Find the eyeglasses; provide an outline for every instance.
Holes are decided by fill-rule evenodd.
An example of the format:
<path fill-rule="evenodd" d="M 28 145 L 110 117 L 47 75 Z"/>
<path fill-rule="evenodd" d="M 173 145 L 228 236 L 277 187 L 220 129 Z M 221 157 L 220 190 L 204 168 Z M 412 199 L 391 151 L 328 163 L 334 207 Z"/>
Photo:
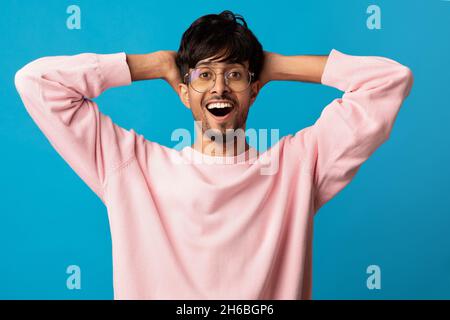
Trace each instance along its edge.
<path fill-rule="evenodd" d="M 184 79 L 186 84 L 190 84 L 192 88 L 196 91 L 200 93 L 206 92 L 210 90 L 214 87 L 218 74 L 214 72 L 211 68 L 205 67 L 199 67 L 192 70 L 185 75 Z M 225 83 L 232 91 L 236 92 L 240 92 L 245 90 L 249 87 L 253 77 L 254 77 L 254 73 L 240 67 L 236 67 L 229 70 L 223 73 Z"/>

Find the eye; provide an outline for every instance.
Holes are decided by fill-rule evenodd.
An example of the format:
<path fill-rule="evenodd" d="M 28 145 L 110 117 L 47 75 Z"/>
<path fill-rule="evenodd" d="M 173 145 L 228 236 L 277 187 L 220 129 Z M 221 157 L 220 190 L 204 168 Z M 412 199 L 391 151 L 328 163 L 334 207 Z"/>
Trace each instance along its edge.
<path fill-rule="evenodd" d="M 202 71 L 199 75 L 199 77 L 203 79 L 207 79 L 211 78 L 211 72 L 205 71 L 203 73 Z"/>
<path fill-rule="evenodd" d="M 232 71 L 228 73 L 228 78 L 231 79 L 235 80 L 236 79 L 240 79 L 242 77 L 242 73 L 239 71 Z"/>

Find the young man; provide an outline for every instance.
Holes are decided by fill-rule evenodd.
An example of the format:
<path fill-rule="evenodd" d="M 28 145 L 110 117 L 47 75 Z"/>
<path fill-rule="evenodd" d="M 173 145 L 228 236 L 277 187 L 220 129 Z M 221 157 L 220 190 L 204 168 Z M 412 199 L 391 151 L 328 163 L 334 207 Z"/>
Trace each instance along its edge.
<path fill-rule="evenodd" d="M 285 56 L 266 52 L 241 17 L 227 11 L 217 15 L 207 15 L 194 22 L 184 34 L 178 52 L 164 51 L 140 55 L 86 53 L 72 56 L 45 57 L 29 63 L 16 73 L 15 84 L 30 115 L 57 151 L 100 198 L 107 207 L 112 236 L 115 299 L 311 299 L 311 272 L 313 217 L 318 210 L 349 183 L 361 165 L 389 136 L 396 116 L 413 83 L 412 73 L 407 67 L 387 58 L 372 56 L 352 56 L 333 49 L 328 56 Z M 178 151 L 148 140 L 134 131 L 119 127 L 107 116 L 99 112 L 98 106 L 92 100 L 108 88 L 127 85 L 133 81 L 164 78 L 179 95 L 184 105 L 192 111 L 198 133 L 195 143 Z M 315 124 L 283 138 L 267 151 L 259 154 L 232 131 L 245 128 L 248 111 L 262 86 L 273 79 L 314 82 L 340 89 L 344 94 L 326 107 Z M 262 168 L 275 161 L 276 169 L 264 175 Z M 279 110 L 296 107 L 278 105 Z"/>

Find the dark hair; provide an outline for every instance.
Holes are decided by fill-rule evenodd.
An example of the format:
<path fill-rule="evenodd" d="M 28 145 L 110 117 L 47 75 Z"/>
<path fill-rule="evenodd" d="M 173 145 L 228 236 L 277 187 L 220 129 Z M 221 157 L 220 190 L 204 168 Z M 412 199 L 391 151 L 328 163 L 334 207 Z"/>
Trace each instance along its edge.
<path fill-rule="evenodd" d="M 181 77 L 184 81 L 184 75 L 200 61 L 216 55 L 215 61 L 220 62 L 226 61 L 232 63 L 238 63 L 249 62 L 249 70 L 255 74 L 253 81 L 258 79 L 263 65 L 264 54 L 262 46 L 256 37 L 248 27 L 243 17 L 227 10 L 219 14 L 211 14 L 203 16 L 194 21 L 188 29 L 184 32 L 176 58 L 176 63 L 180 72 Z"/>

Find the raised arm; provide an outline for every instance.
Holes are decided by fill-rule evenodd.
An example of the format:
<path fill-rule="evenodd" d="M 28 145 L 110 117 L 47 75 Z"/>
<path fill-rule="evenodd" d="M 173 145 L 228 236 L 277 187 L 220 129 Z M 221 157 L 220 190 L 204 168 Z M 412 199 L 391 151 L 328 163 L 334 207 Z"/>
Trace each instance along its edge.
<path fill-rule="evenodd" d="M 265 52 L 265 59 L 263 71 L 261 74 L 261 83 L 263 86 L 270 81 L 278 80 L 281 81 L 294 81 L 307 82 L 320 83 L 322 76 L 328 57 L 328 55 L 306 55 L 286 56 L 270 52 Z"/>
<path fill-rule="evenodd" d="M 409 95 L 413 82 L 413 75 L 409 68 L 391 59 L 375 56 L 352 56 L 333 49 L 327 58 L 323 56 L 303 56 L 280 58 L 273 56 L 273 70 L 269 72 L 273 80 L 292 80 L 316 82 L 320 79 L 322 84 L 336 88 L 344 92 L 341 98 L 337 98 L 325 107 L 316 123 L 312 126 L 299 131 L 289 141 L 289 146 L 300 150 L 301 161 L 306 161 L 314 176 L 315 196 L 315 209 L 317 210 L 347 185 L 354 176 L 363 162 L 385 141 L 389 138 L 395 119 L 404 100 Z M 306 155 L 311 158 L 305 160 Z"/>
<path fill-rule="evenodd" d="M 133 130 L 128 131 L 114 124 L 110 118 L 100 112 L 96 103 L 91 100 L 109 88 L 131 84 L 130 71 L 126 61 L 126 54 L 122 52 L 113 54 L 102 54 L 86 53 L 70 56 L 51 56 L 38 59 L 29 63 L 17 72 L 15 76 L 15 85 L 29 114 L 55 149 L 66 161 L 72 168 L 104 202 L 104 186 L 106 178 L 110 174 L 123 163 L 134 155 L 137 136 Z"/>

